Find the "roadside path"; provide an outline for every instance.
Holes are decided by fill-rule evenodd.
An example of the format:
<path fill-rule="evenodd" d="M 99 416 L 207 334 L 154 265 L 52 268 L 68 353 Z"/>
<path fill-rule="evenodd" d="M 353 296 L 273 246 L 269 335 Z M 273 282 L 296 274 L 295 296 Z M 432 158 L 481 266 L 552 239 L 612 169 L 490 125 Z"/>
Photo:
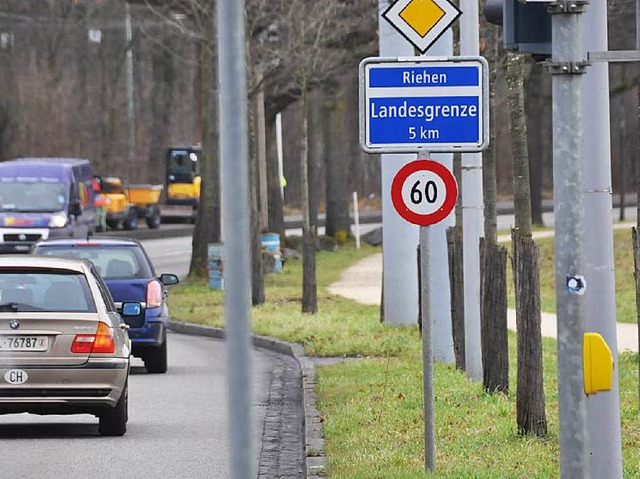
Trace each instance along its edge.
<path fill-rule="evenodd" d="M 330 285 L 328 289 L 330 293 L 349 298 L 364 304 L 379 305 L 381 301 L 382 277 L 382 253 L 377 253 L 360 261 L 346 270 L 338 281 Z M 628 323 L 617 323 L 617 330 L 618 351 L 638 351 L 638 330 L 637 325 Z M 542 313 L 541 324 L 542 336 L 556 338 L 557 329 L 556 315 L 552 313 Z M 514 309 L 508 309 L 508 328 L 516 331 L 516 314 Z M 550 230 L 533 233 L 534 238 L 552 237 L 554 232 Z M 632 223 L 615 224 L 614 229 L 630 228 Z M 500 242 L 510 241 L 510 235 L 505 235 L 498 238 Z"/>

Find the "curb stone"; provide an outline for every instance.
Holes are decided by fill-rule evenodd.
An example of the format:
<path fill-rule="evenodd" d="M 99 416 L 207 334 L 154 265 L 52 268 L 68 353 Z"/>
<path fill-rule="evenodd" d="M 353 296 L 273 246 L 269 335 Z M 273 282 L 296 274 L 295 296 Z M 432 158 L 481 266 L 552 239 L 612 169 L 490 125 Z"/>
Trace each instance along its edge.
<path fill-rule="evenodd" d="M 316 407 L 316 401 L 317 397 L 315 392 L 316 378 L 315 366 L 312 360 L 305 355 L 304 350 L 299 344 L 291 343 L 269 337 L 252 334 L 251 338 L 253 346 L 289 356 L 297 361 L 301 369 L 301 382 L 304 414 L 305 470 L 304 477 L 308 479 L 321 479 L 326 463 L 326 457 L 324 453 L 324 439 L 322 433 L 322 424 L 319 412 Z M 225 339 L 226 329 L 177 321 L 169 321 L 169 329 L 179 333 L 205 336 L 220 339 Z"/>

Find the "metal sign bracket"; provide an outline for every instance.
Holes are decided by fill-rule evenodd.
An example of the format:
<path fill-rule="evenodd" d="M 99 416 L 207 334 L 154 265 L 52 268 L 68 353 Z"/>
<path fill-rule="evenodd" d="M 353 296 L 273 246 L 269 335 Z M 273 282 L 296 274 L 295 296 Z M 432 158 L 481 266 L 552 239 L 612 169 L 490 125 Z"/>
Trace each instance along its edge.
<path fill-rule="evenodd" d="M 571 62 L 558 62 L 546 61 L 542 63 L 552 75 L 577 74 L 583 74 L 586 72 L 586 68 L 591 64 L 587 61 Z"/>

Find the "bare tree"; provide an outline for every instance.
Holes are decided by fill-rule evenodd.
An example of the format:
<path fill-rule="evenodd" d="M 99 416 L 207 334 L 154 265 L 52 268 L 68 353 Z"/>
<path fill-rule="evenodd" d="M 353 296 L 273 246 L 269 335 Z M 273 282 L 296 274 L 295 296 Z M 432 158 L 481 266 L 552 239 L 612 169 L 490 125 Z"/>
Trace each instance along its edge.
<path fill-rule="evenodd" d="M 524 57 L 519 54 L 509 54 L 507 61 L 507 82 L 509 86 L 509 127 L 512 141 L 515 220 L 515 227 L 512 231 L 512 259 L 516 301 L 518 356 L 517 402 L 516 401 L 518 431 L 523 434 L 547 435 L 543 381 L 539 270 L 538 250 L 531 236 L 531 208 L 529 186 L 529 171 L 524 101 Z"/>
<path fill-rule="evenodd" d="M 497 222 L 496 205 L 497 199 L 496 164 L 495 93 L 496 78 L 502 69 L 503 54 L 498 45 L 498 31 L 494 26 L 485 26 L 484 54 L 490 64 L 490 91 L 491 139 L 490 144 L 483 154 L 483 193 L 485 208 L 484 236 L 480 244 L 481 272 L 481 339 L 484 389 L 489 392 L 509 392 L 509 369 L 508 346 L 506 269 L 507 261 L 507 249 L 497 244 Z"/>

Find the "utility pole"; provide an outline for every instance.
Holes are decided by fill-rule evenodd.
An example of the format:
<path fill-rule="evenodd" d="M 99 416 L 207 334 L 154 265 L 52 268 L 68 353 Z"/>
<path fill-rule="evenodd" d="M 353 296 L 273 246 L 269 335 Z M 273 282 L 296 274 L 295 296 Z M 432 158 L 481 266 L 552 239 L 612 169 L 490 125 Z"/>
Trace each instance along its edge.
<path fill-rule="evenodd" d="M 584 197 L 582 151 L 583 146 L 582 83 L 585 65 L 581 41 L 583 30 L 583 2 L 559 0 L 548 7 L 552 13 L 552 61 L 550 66 L 553 77 L 553 176 L 555 227 L 557 325 L 560 441 L 560 469 L 562 478 L 590 478 L 586 416 L 586 396 L 584 387 L 583 354 L 585 273 L 584 258 Z"/>
<path fill-rule="evenodd" d="M 383 296 L 384 318 L 385 323 L 407 326 L 416 325 L 418 316 L 418 277 L 416 253 L 419 239 L 418 227 L 402 219 L 395 211 L 391 201 L 391 183 L 397 172 L 407 163 L 415 159 L 415 154 L 387 154 L 380 155 L 381 159 L 383 235 Z M 414 47 L 396 31 L 382 16 L 391 2 L 387 0 L 378 0 L 380 57 L 414 57 Z"/>
<path fill-rule="evenodd" d="M 227 351 L 230 454 L 230 478 L 235 479 L 247 479 L 255 477 L 253 471 L 254 457 L 252 451 L 253 432 L 252 427 L 250 354 L 250 291 L 251 279 L 250 270 L 251 246 L 248 177 L 248 121 L 244 7 L 244 0 L 218 0 L 217 27 L 219 51 L 218 57 L 220 121 L 220 155 L 222 159 L 222 219 L 226 259 L 225 270 L 225 320 L 227 335 Z"/>
<path fill-rule="evenodd" d="M 617 357 L 617 341 L 613 236 L 611 227 L 613 220 L 612 199 L 609 90 L 608 62 L 593 62 L 583 76 L 583 89 L 582 102 L 584 125 L 583 147 L 584 169 L 584 191 L 585 211 L 589 211 L 589 221 L 585 221 L 585 277 L 589 288 L 585 297 L 585 331 L 600 333 Z M 589 436 L 589 468 L 594 478 L 622 478 L 622 456 L 618 369 L 614 367 L 611 391 L 603 391 L 587 396 L 587 421 Z M 594 1 L 590 3 L 583 16 L 585 31 L 589 33 L 583 37 L 584 52 L 602 52 L 608 50 L 607 31 L 607 2 Z"/>
<path fill-rule="evenodd" d="M 125 1 L 125 30 L 126 52 L 125 66 L 126 74 L 126 87 L 127 109 L 127 115 L 129 130 L 129 158 L 132 162 L 135 158 L 136 150 L 135 119 L 133 83 L 133 34 L 130 1 Z"/>
<path fill-rule="evenodd" d="M 484 212 L 482 178 L 482 153 L 462 153 L 462 206 L 463 228 L 463 248 L 465 339 L 465 366 L 467 378 L 474 381 L 483 381 L 480 320 L 480 258 L 479 249 L 480 239 L 483 235 L 484 225 Z M 479 56 L 479 16 L 477 0 L 460 0 L 460 9 L 462 13 L 460 20 L 460 55 L 465 56 Z"/>

